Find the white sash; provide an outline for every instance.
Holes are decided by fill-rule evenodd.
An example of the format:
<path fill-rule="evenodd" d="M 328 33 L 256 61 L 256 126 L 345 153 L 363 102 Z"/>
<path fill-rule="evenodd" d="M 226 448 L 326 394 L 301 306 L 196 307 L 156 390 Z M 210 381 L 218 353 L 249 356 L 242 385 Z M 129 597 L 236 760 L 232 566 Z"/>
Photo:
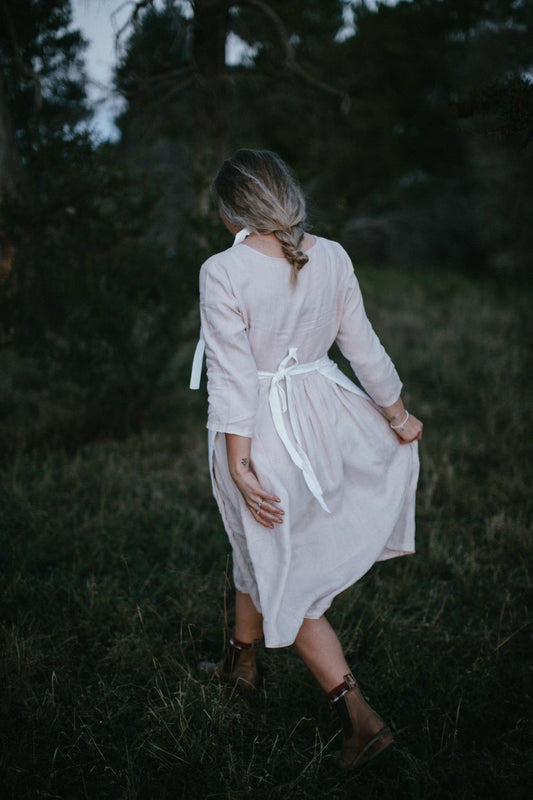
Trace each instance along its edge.
<path fill-rule="evenodd" d="M 300 375 L 316 370 L 330 380 L 351 392 L 371 400 L 366 394 L 343 374 L 337 366 L 327 355 L 316 361 L 299 364 L 297 357 L 297 348 L 289 348 L 288 354 L 281 362 L 276 373 L 259 371 L 257 376 L 261 379 L 270 379 L 269 402 L 274 424 L 277 432 L 294 464 L 302 471 L 304 479 L 311 492 L 325 511 L 331 513 L 323 498 L 323 492 L 310 461 L 302 446 L 297 428 L 292 397 L 292 376 Z M 292 432 L 294 444 L 288 433 L 287 422 Z M 285 381 L 285 389 L 281 384 Z"/>

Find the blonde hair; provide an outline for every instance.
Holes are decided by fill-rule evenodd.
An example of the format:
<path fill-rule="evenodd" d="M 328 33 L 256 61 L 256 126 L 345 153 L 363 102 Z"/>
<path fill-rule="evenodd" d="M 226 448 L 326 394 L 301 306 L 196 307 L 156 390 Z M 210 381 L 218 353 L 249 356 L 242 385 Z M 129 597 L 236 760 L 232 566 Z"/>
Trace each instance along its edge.
<path fill-rule="evenodd" d="M 286 164 L 274 152 L 248 149 L 241 149 L 224 162 L 212 184 L 212 190 L 221 212 L 230 224 L 260 234 L 273 233 L 279 241 L 285 257 L 292 267 L 292 276 L 295 281 L 299 270 L 308 262 L 308 256 L 299 248 L 304 235 L 306 210 L 304 197 Z"/>

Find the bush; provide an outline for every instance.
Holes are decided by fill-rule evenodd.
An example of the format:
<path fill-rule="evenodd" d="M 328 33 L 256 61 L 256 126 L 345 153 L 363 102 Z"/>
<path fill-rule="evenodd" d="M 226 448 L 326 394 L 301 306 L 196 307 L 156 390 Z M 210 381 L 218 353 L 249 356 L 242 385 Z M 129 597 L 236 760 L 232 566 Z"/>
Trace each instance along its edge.
<path fill-rule="evenodd" d="M 28 168 L 31 179 L 24 201 L 4 211 L 16 247 L 12 273 L 2 290 L 2 311 L 9 337 L 7 347 L 23 356 L 24 366 L 19 366 L 12 389 L 20 394 L 28 380 L 39 395 L 36 406 L 42 402 L 63 410 L 45 425 L 45 437 L 73 443 L 104 434 L 123 435 L 141 428 L 159 378 L 175 350 L 189 310 L 196 300 L 198 267 L 201 256 L 185 243 L 180 253 L 165 253 L 144 234 L 152 197 L 138 181 L 135 185 L 124 171 L 111 163 L 112 152 L 104 148 L 97 149 L 88 137 L 79 134 L 68 141 L 53 139 L 42 144 Z M 15 406 L 4 411 L 16 414 Z"/>

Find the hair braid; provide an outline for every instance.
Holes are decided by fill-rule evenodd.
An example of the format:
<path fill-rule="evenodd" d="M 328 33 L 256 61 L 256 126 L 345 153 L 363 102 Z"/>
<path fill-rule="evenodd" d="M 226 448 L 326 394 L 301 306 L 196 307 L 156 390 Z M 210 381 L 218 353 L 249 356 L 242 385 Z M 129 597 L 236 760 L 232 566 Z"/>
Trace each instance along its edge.
<path fill-rule="evenodd" d="M 278 230 L 272 231 L 280 243 L 285 257 L 292 267 L 292 279 L 296 282 L 298 273 L 309 260 L 308 256 L 299 248 L 304 235 L 304 231 L 302 225 L 297 225 L 285 230 Z"/>

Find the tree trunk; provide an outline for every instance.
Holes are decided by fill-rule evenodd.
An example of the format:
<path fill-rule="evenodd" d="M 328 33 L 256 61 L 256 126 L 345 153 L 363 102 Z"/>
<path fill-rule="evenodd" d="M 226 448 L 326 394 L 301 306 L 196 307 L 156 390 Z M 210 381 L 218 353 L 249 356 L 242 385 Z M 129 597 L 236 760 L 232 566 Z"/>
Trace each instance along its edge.
<path fill-rule="evenodd" d="M 229 20 L 229 0 L 195 0 L 193 59 L 196 76 L 193 101 L 194 134 L 193 152 L 194 218 L 200 227 L 208 221 L 210 208 L 209 185 L 217 169 L 228 153 L 228 135 L 229 97 L 225 63 L 225 51 Z"/>
<path fill-rule="evenodd" d="M 15 139 L 10 110 L 9 110 L 7 94 L 3 78 L 0 73 L 0 196 L 16 195 L 16 190 L 20 168 L 19 158 Z"/>
<path fill-rule="evenodd" d="M 0 202 L 6 203 L 17 195 L 18 191 L 21 171 L 19 158 L 5 85 L 0 73 Z M 10 273 L 14 253 L 14 249 L 0 216 L 0 284 L 6 281 Z"/>

